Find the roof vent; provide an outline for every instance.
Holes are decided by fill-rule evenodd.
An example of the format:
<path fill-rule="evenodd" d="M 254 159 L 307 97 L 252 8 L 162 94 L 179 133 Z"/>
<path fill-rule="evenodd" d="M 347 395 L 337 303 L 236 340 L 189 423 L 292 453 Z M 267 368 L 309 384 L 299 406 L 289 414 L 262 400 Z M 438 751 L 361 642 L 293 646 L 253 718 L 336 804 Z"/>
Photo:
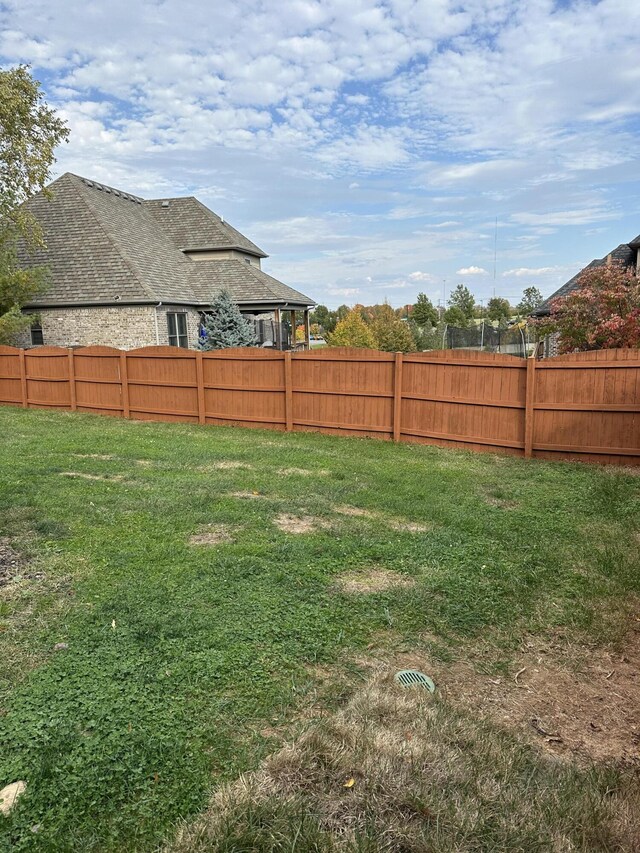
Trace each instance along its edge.
<path fill-rule="evenodd" d="M 120 193 L 119 191 L 114 189 L 113 192 L 114 195 L 118 197 L 120 197 Z"/>
<path fill-rule="evenodd" d="M 163 200 L 161 203 L 162 208 L 169 208 L 170 205 L 168 200 Z"/>
<path fill-rule="evenodd" d="M 93 182 L 89 180 L 85 180 L 85 184 L 89 187 L 93 187 L 94 186 Z"/>
<path fill-rule="evenodd" d="M 95 186 L 96 189 L 98 190 L 102 190 L 103 188 L 101 184 L 96 183 Z"/>
<path fill-rule="evenodd" d="M 104 191 L 107 193 L 111 193 L 111 189 L 108 187 L 104 187 Z"/>

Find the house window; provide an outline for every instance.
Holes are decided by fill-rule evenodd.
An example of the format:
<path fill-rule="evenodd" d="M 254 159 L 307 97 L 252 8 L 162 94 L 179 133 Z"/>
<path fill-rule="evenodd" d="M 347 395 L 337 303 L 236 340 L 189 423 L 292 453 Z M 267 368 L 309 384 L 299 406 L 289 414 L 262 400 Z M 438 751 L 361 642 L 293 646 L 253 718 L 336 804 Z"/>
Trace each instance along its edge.
<path fill-rule="evenodd" d="M 36 321 L 31 327 L 31 344 L 34 346 L 39 346 L 44 344 L 42 327 L 40 323 Z"/>
<path fill-rule="evenodd" d="M 187 322 L 187 317 L 186 313 L 167 313 L 168 333 L 169 346 L 176 346 L 184 348 L 188 348 Z"/>

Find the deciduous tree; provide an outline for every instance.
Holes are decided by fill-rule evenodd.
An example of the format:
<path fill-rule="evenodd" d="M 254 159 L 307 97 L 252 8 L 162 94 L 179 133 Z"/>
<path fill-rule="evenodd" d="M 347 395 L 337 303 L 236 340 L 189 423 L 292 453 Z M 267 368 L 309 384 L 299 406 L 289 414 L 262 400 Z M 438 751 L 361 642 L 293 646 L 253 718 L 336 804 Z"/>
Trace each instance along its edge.
<path fill-rule="evenodd" d="M 449 298 L 448 303 L 451 308 L 458 308 L 467 319 L 472 319 L 474 315 L 475 299 L 470 290 L 464 284 L 458 284 L 451 293 Z"/>
<path fill-rule="evenodd" d="M 524 289 L 521 300 L 516 307 L 519 314 L 526 316 L 532 313 L 535 309 L 541 305 L 544 299 L 539 289 L 533 286 L 530 286 Z"/>
<path fill-rule="evenodd" d="M 40 266 L 22 270 L 17 264 L 16 245 L 18 238 L 23 238 L 28 248 L 44 245 L 40 229 L 23 205 L 26 200 L 44 188 L 50 177 L 50 170 L 54 160 L 54 149 L 69 136 L 67 127 L 45 103 L 39 84 L 32 76 L 27 66 L 20 66 L 7 70 L 0 70 L 0 343 L 10 343 L 21 330 L 30 324 L 31 319 L 21 313 L 21 307 L 43 289 L 46 283 L 46 270 Z"/>
<path fill-rule="evenodd" d="M 375 319 L 371 325 L 376 347 L 381 350 L 391 352 L 406 352 L 415 351 L 416 345 L 408 323 L 398 318 L 389 304 L 380 305 Z"/>
<path fill-rule="evenodd" d="M 328 342 L 330 346 L 346 346 L 362 348 L 375 348 L 375 341 L 372 331 L 363 319 L 359 308 L 354 308 L 347 313 L 345 317 L 338 322 L 334 332 L 328 336 Z"/>
<path fill-rule="evenodd" d="M 419 326 L 426 326 L 427 324 L 436 325 L 438 322 L 438 313 L 433 304 L 424 293 L 419 293 L 415 304 L 411 313 L 411 319 Z"/>
<path fill-rule="evenodd" d="M 504 322 L 511 316 L 511 305 L 507 299 L 499 297 L 494 297 L 489 300 L 487 308 L 487 318 L 493 321 Z"/>
<path fill-rule="evenodd" d="M 551 316 L 536 323 L 542 332 L 558 331 L 559 335 L 559 349 L 561 353 L 623 347 L 640 348 L 640 282 L 632 268 L 623 268 L 618 263 L 587 269 L 579 279 L 578 288 L 564 297 L 553 300 L 551 304 Z"/>

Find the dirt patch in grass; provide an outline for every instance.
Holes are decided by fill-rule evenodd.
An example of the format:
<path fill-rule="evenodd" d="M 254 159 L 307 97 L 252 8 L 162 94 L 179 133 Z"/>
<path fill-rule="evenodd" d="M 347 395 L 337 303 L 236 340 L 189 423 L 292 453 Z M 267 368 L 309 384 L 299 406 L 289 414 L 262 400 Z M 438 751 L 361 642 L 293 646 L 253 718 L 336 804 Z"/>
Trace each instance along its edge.
<path fill-rule="evenodd" d="M 333 851 L 375 850 L 383 853 L 474 850 L 632 850 L 638 837 L 633 813 L 638 801 L 633 789 L 613 792 L 606 787 L 611 780 L 604 770 L 587 773 L 534 752 L 472 714 L 463 714 L 440 697 L 419 689 L 404 689 L 393 683 L 391 671 L 377 671 L 338 711 L 314 723 L 301 735 L 268 758 L 257 771 L 246 774 L 215 792 L 207 810 L 191 825 L 183 828 L 164 853 L 214 853 L 218 851 L 291 849 L 272 842 L 298 840 L 300 850 Z"/>
<path fill-rule="evenodd" d="M 392 588 L 415 586 L 415 580 L 411 578 L 383 568 L 375 568 L 367 571 L 345 573 L 336 578 L 336 586 L 343 592 L 353 594 L 363 594 L 379 592 Z"/>
<path fill-rule="evenodd" d="M 308 515 L 298 516 L 283 513 L 276 517 L 272 522 L 282 531 L 289 534 L 306 534 L 315 532 L 320 529 L 327 529 L 331 527 L 330 523 L 322 519 Z"/>
<path fill-rule="evenodd" d="M 71 478 L 77 478 L 98 481 L 118 482 L 123 480 L 123 475 L 98 475 L 80 472 L 60 472 L 60 476 Z"/>
<path fill-rule="evenodd" d="M 9 539 L 4 537 L 0 539 L 0 587 L 9 584 L 27 562 L 12 546 Z"/>
<path fill-rule="evenodd" d="M 622 651 L 595 650 L 578 662 L 576 668 L 570 665 L 577 662 L 569 649 L 564 661 L 556 649 L 531 642 L 531 647 L 515 659 L 512 671 L 508 677 L 483 676 L 470 672 L 468 667 L 456 664 L 447 676 L 446 690 L 453 698 L 469 707 L 480 708 L 494 719 L 509 728 L 518 730 L 529 740 L 557 755 L 571 755 L 581 760 L 627 762 L 640 767 L 640 626 L 629 632 L 622 645 Z"/>
<path fill-rule="evenodd" d="M 189 545 L 196 546 L 213 546 L 221 544 L 230 544 L 235 541 L 231 531 L 226 526 L 211 524 L 203 527 L 189 538 Z"/>

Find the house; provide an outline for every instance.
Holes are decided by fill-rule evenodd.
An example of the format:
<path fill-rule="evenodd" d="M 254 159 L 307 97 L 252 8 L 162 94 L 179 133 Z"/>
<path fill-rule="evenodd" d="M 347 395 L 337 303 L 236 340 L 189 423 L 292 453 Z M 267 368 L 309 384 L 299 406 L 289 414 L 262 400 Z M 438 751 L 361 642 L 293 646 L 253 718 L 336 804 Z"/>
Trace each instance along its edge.
<path fill-rule="evenodd" d="M 127 349 L 150 345 L 170 345 L 193 348 L 198 340 L 201 320 L 215 293 L 225 288 L 230 291 L 246 318 L 255 321 L 260 343 L 286 349 L 290 342 L 284 321 L 304 323 L 306 343 L 309 347 L 309 311 L 315 301 L 265 273 L 260 266 L 267 254 L 194 197 L 146 199 L 67 172 L 49 185 L 50 194 L 38 193 L 25 204 L 43 229 L 46 248 L 29 252 L 23 242 L 18 248 L 19 264 L 24 267 L 45 264 L 49 270 L 49 287 L 23 309 L 35 317 L 30 333 L 19 343 L 24 346 L 41 344 L 73 347 L 100 344 Z"/>
<path fill-rule="evenodd" d="M 625 267 L 634 267 L 640 276 L 640 234 L 628 243 L 620 244 L 603 258 L 593 260 L 557 290 L 532 312 L 531 316 L 535 318 L 542 318 L 550 315 L 552 301 L 558 298 L 565 297 L 578 288 L 581 276 L 588 270 L 613 263 L 619 264 Z M 559 336 L 556 332 L 544 337 L 543 344 L 543 356 L 548 357 L 557 355 Z"/>
<path fill-rule="evenodd" d="M 640 234 L 637 237 L 628 243 L 622 243 L 601 259 L 594 259 L 585 267 L 557 290 L 532 312 L 532 316 L 539 317 L 548 316 L 551 312 L 550 305 L 553 300 L 566 296 L 578 287 L 580 278 L 585 271 L 612 263 L 618 263 L 625 267 L 634 267 L 640 274 Z"/>

